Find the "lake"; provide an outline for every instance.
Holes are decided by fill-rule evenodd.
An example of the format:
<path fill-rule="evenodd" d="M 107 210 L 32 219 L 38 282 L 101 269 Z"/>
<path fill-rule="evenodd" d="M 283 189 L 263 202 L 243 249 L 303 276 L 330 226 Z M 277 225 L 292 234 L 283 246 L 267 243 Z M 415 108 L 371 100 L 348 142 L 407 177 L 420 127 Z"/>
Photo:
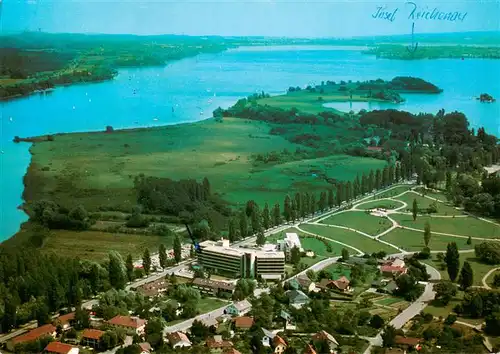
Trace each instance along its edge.
<path fill-rule="evenodd" d="M 285 92 L 287 87 L 317 84 L 324 80 L 348 80 L 391 79 L 395 76 L 415 76 L 430 81 L 445 90 L 441 95 L 403 95 L 408 101 L 396 107 L 413 112 L 422 111 L 436 113 L 439 109 L 463 111 L 468 117 L 473 127 L 485 126 L 487 132 L 500 136 L 500 102 L 490 104 L 482 103 L 473 99 L 484 91 L 500 99 L 500 60 L 474 59 L 463 60 L 449 59 L 407 61 L 379 59 L 348 48 L 303 46 L 305 47 L 258 47 L 233 49 L 219 54 L 206 54 L 172 63 L 164 67 L 120 70 L 115 80 L 99 83 L 61 87 L 48 94 L 38 94 L 23 98 L 1 103 L 0 140 L 0 241 L 13 235 L 28 217 L 16 207 L 22 204 L 23 178 L 30 161 L 29 144 L 15 144 L 11 142 L 15 135 L 23 137 L 62 132 L 74 132 L 104 130 L 108 124 L 116 129 L 171 124 L 194 121 L 210 117 L 213 110 L 219 106 L 227 107 L 240 98 L 256 92 L 276 94 Z M 386 104 L 363 104 L 335 103 L 332 107 L 342 110 L 376 109 L 381 108 Z"/>

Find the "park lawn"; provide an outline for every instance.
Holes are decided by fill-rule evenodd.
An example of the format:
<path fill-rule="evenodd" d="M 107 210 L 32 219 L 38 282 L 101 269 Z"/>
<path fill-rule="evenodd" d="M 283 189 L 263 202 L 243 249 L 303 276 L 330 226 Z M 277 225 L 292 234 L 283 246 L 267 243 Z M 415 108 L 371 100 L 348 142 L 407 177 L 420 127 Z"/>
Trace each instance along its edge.
<path fill-rule="evenodd" d="M 482 238 L 500 238 L 500 226 L 477 219 L 473 217 L 462 217 L 450 218 L 426 216 L 418 216 L 416 221 L 413 221 L 412 215 L 398 214 L 392 214 L 389 216 L 403 226 L 418 229 L 423 231 L 426 222 L 429 222 L 431 227 L 431 232 L 438 232 L 464 236 L 468 236 Z"/>
<path fill-rule="evenodd" d="M 340 264 L 332 264 L 325 268 L 324 270 L 328 272 L 332 275 L 332 279 L 335 280 L 343 276 L 350 280 L 351 278 L 351 271 L 350 267 Z"/>
<path fill-rule="evenodd" d="M 332 215 L 320 222 L 324 224 L 342 226 L 355 229 L 368 234 L 374 236 L 390 228 L 392 224 L 388 219 L 370 215 L 369 213 L 362 211 L 348 211 Z"/>
<path fill-rule="evenodd" d="M 389 210 L 395 209 L 404 205 L 402 202 L 398 201 L 383 199 L 379 200 L 368 201 L 361 204 L 356 207 L 358 209 L 365 210 L 369 210 L 377 208 L 381 208 Z"/>
<path fill-rule="evenodd" d="M 482 263 L 476 258 L 473 255 L 475 254 L 472 252 L 470 253 L 465 253 L 460 255 L 461 267 L 464 261 L 469 262 L 472 268 L 473 272 L 473 285 L 478 286 L 483 286 L 482 279 L 488 272 L 490 270 L 497 267 L 494 265 L 490 265 Z M 434 256 L 432 259 L 422 260 L 421 262 L 425 263 L 435 268 L 440 273 L 443 280 L 450 280 L 446 269 L 442 269 L 439 263 Z"/>
<path fill-rule="evenodd" d="M 435 191 L 430 189 L 426 189 L 423 187 L 418 187 L 414 189 L 417 192 L 425 195 L 439 200 L 446 203 L 447 202 L 447 198 L 445 194 L 439 191 Z"/>
<path fill-rule="evenodd" d="M 228 304 L 228 301 L 224 301 L 220 299 L 208 297 L 203 297 L 197 302 L 199 314 L 200 313 L 206 313 L 214 310 L 224 306 Z"/>
<path fill-rule="evenodd" d="M 49 199 L 68 207 L 81 204 L 88 210 L 93 211 L 103 207 L 113 210 L 123 210 L 136 205 L 136 196 L 133 187 L 134 177 L 142 173 L 148 176 L 167 177 L 176 180 L 191 178 L 200 181 L 207 176 L 214 193 L 236 206 L 241 206 L 249 200 L 254 200 L 259 204 L 281 202 L 286 195 L 298 191 L 324 191 L 331 185 L 315 174 L 319 171 L 329 178 L 341 180 L 353 180 L 358 174 L 383 167 L 387 162 L 371 158 L 335 155 L 314 159 L 287 162 L 282 164 L 262 164 L 255 168 L 251 155 L 285 150 L 294 151 L 298 148 L 308 149 L 302 145 L 291 143 L 282 136 L 269 134 L 272 124 L 228 117 L 221 124 L 212 119 L 194 123 L 150 128 L 115 131 L 111 133 L 98 132 L 55 135 L 54 141 L 35 142 L 31 147 L 32 159 L 26 179 L 25 197 L 27 201 Z"/>
<path fill-rule="evenodd" d="M 314 252 L 318 256 L 322 257 L 321 259 L 332 257 L 340 255 L 342 250 L 345 247 L 335 242 L 329 242 L 326 240 L 319 240 L 314 237 L 303 232 L 295 228 L 290 228 L 283 231 L 274 234 L 267 237 L 266 240 L 267 243 L 277 243 L 278 240 L 284 240 L 286 233 L 294 233 L 298 234 L 302 247 L 305 251 L 310 250 Z M 326 247 L 325 242 L 329 243 L 332 249 L 332 252 L 328 252 Z"/>
<path fill-rule="evenodd" d="M 405 192 L 409 190 L 414 186 L 411 185 L 401 185 L 388 190 L 374 196 L 373 199 L 374 200 L 382 198 L 391 198 Z"/>
<path fill-rule="evenodd" d="M 420 251 L 425 247 L 424 242 L 423 232 L 414 231 L 400 228 L 397 228 L 381 237 L 383 240 L 399 246 L 406 251 Z M 430 251 L 446 251 L 447 243 L 456 242 L 458 249 L 474 249 L 474 243 L 478 243 L 480 241 L 471 240 L 473 241 L 471 245 L 467 245 L 467 239 L 434 234 L 431 237 L 429 244 Z"/>
<path fill-rule="evenodd" d="M 78 257 L 98 261 L 107 260 L 109 251 L 115 250 L 125 258 L 129 253 L 135 258 L 140 258 L 146 248 L 156 253 L 159 245 L 163 243 L 168 248 L 172 245 L 173 239 L 159 236 L 149 235 L 123 234 L 92 231 L 52 230 L 49 235 L 43 246 L 42 251 L 47 252 L 52 252 L 59 255 L 74 258 Z"/>
<path fill-rule="evenodd" d="M 460 210 L 458 210 L 453 207 L 440 202 L 429 199 L 412 192 L 408 192 L 400 196 L 394 199 L 396 199 L 406 203 L 407 207 L 405 208 L 407 212 L 412 212 L 413 201 L 417 199 L 417 205 L 420 210 L 427 209 L 431 204 L 435 203 L 437 207 L 437 211 L 436 215 L 461 215 L 464 213 Z M 405 211 L 404 209 L 400 211 Z"/>
<path fill-rule="evenodd" d="M 364 252 L 370 254 L 375 252 L 384 251 L 388 254 L 397 253 L 397 249 L 376 241 L 353 231 L 326 226 L 318 224 L 301 224 L 300 228 L 305 231 L 333 240 L 339 241 L 351 246 Z M 355 252 L 353 249 L 347 248 L 352 256 Z"/>
<path fill-rule="evenodd" d="M 489 277 L 486 280 L 486 282 L 490 287 L 495 288 L 493 284 L 493 281 L 496 274 L 500 274 L 500 269 L 498 270 L 497 270 L 491 273 Z"/>

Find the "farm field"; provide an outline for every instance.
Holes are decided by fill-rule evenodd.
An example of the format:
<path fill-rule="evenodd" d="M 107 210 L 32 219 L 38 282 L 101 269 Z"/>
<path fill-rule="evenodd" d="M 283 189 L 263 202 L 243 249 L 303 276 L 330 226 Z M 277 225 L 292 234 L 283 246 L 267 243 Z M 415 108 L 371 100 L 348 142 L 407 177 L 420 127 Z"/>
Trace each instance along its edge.
<path fill-rule="evenodd" d="M 123 234 L 94 231 L 87 231 L 83 232 L 63 230 L 52 230 L 50 235 L 45 242 L 43 246 L 42 251 L 50 252 L 67 257 L 72 258 L 78 257 L 98 261 L 107 260 L 109 251 L 114 250 L 121 254 L 125 258 L 129 253 L 135 258 L 140 258 L 146 247 L 153 252 L 157 252 L 158 247 L 162 243 L 168 248 L 173 242 L 172 238 L 150 235 Z"/>
<path fill-rule="evenodd" d="M 401 225 L 407 227 L 415 228 L 424 231 L 426 221 L 430 223 L 432 232 L 437 232 L 446 233 L 464 236 L 469 236 L 483 238 L 500 238 L 500 226 L 477 219 L 473 217 L 466 217 L 446 218 L 440 217 L 418 216 L 416 221 L 413 221 L 412 215 L 396 214 L 392 214 L 389 216 Z"/>
<path fill-rule="evenodd" d="M 88 210 L 93 211 L 104 206 L 117 210 L 131 207 L 137 203 L 133 186 L 133 178 L 142 173 L 148 176 L 167 177 L 176 180 L 188 178 L 200 180 L 207 176 L 214 192 L 235 205 L 240 205 L 253 198 L 258 204 L 281 202 L 286 194 L 301 190 L 324 191 L 329 185 L 323 178 L 315 177 L 318 171 L 327 176 L 341 180 L 353 180 L 358 174 L 385 166 L 385 162 L 377 159 L 339 155 L 307 160 L 294 161 L 277 165 L 266 164 L 255 167 L 250 158 L 252 154 L 283 150 L 294 151 L 305 146 L 291 143 L 281 136 L 268 134 L 272 126 L 266 123 L 225 117 L 223 124 L 210 120 L 189 124 L 103 133 L 83 133 L 56 135 L 53 142 L 36 142 L 31 148 L 33 159 L 26 178 L 27 186 L 24 195 L 27 201 L 48 198 L 66 206 L 81 204 Z"/>
<path fill-rule="evenodd" d="M 360 211 L 347 211 L 332 216 L 325 219 L 320 222 L 324 224 L 343 226 L 345 227 L 354 228 L 360 231 L 368 234 L 374 236 L 390 228 L 392 224 L 388 219 L 379 217 L 373 216 L 366 212 Z"/>
<path fill-rule="evenodd" d="M 404 206 L 402 205 L 405 205 L 401 202 L 390 200 L 386 200 L 382 199 L 380 200 L 375 200 L 366 202 L 358 206 L 357 205 L 357 209 L 365 210 L 369 210 L 377 208 L 383 208 L 389 210 Z"/>
<path fill-rule="evenodd" d="M 325 226 L 318 224 L 301 224 L 300 228 L 305 231 L 313 233 L 327 238 L 345 243 L 354 247 L 366 253 L 370 254 L 375 252 L 384 251 L 389 254 L 397 252 L 395 248 L 389 246 L 362 235 L 353 231 Z M 348 249 L 352 255 L 355 251 L 349 248 Z"/>
<path fill-rule="evenodd" d="M 394 199 L 396 199 L 406 203 L 407 205 L 406 211 L 411 212 L 413 203 L 416 198 L 419 210 L 430 208 L 428 207 L 432 204 L 435 203 L 437 207 L 437 211 L 436 215 L 462 215 L 463 212 L 443 203 L 432 200 L 428 198 L 423 197 L 415 193 L 411 192 L 408 192 L 398 197 Z M 404 209 L 400 211 L 405 211 Z"/>
<path fill-rule="evenodd" d="M 400 228 L 397 228 L 381 237 L 381 239 L 399 246 L 405 250 L 410 251 L 421 251 L 425 245 L 424 242 L 423 232 L 414 231 Z M 474 249 L 474 239 L 471 245 L 467 245 L 467 238 L 460 238 L 449 236 L 445 236 L 433 234 L 431 237 L 429 244 L 429 248 L 433 251 L 446 251 L 447 244 L 451 242 L 455 242 L 460 250 L 470 249 Z"/>

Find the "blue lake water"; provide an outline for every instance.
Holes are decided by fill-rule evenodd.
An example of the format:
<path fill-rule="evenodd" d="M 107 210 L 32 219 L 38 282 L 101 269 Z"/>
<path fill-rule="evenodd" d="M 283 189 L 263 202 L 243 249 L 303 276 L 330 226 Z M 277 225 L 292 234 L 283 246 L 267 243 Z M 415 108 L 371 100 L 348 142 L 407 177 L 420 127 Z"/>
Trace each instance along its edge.
<path fill-rule="evenodd" d="M 436 113 L 441 107 L 448 111 L 456 110 L 465 112 L 473 127 L 484 126 L 488 132 L 500 136 L 500 103 L 482 104 L 474 98 L 484 91 L 500 99 L 500 61 L 481 59 L 460 60 L 450 59 L 407 61 L 377 59 L 354 50 L 324 47 L 288 47 L 278 48 L 254 47 L 236 49 L 217 54 L 202 55 L 172 63 L 164 67 L 120 70 L 119 74 L 114 80 L 101 83 L 61 87 L 46 95 L 33 95 L 26 98 L 0 103 L 0 179 L 0 241 L 13 235 L 27 216 L 16 208 L 22 203 L 23 177 L 30 162 L 29 143 L 15 144 L 11 142 L 15 134 L 22 137 L 53 133 L 102 130 L 108 125 L 118 128 L 140 127 L 194 121 L 210 117 L 213 110 L 219 106 L 227 107 L 239 99 L 255 92 L 282 93 L 288 86 L 304 86 L 310 84 L 318 84 L 323 80 L 349 80 L 390 79 L 396 76 L 417 76 L 429 81 L 445 90 L 440 95 L 405 95 L 407 101 L 396 108 L 416 112 L 422 111 Z M 352 109 L 348 103 L 336 104 L 335 108 L 347 111 L 351 110 L 389 108 L 390 104 L 365 106 L 356 102 Z"/>

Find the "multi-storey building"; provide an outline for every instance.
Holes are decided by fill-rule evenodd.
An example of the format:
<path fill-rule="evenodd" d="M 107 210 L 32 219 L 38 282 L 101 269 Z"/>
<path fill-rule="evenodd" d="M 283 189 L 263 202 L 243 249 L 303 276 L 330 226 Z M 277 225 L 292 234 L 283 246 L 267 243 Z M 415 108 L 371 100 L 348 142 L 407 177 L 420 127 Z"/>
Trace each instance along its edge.
<path fill-rule="evenodd" d="M 220 241 L 205 241 L 200 244 L 201 251 L 199 255 L 199 261 L 204 269 L 208 270 L 216 274 L 223 274 L 232 277 L 241 277 L 250 278 L 261 277 L 265 279 L 281 279 L 284 274 L 285 256 L 283 252 L 249 248 L 241 248 L 231 247 L 228 240 L 223 239 Z"/>

